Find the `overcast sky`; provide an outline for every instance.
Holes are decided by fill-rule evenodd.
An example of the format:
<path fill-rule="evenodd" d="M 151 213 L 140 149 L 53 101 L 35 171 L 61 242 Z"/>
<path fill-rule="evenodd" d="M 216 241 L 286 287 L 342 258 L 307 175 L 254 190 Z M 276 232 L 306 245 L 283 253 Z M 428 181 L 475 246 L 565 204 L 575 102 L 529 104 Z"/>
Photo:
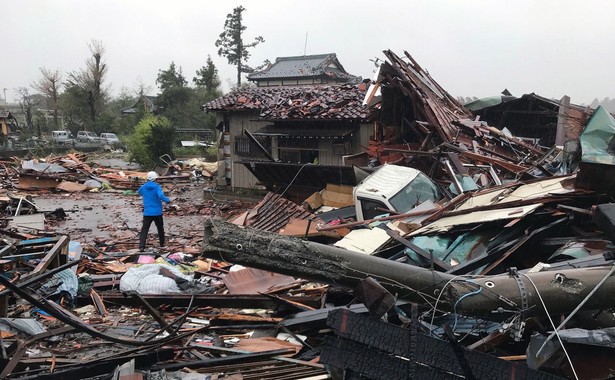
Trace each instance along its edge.
<path fill-rule="evenodd" d="M 210 54 L 217 67 L 225 90 L 235 81 L 235 70 L 216 52 L 215 41 L 222 31 L 226 15 L 239 5 L 244 5 L 245 40 L 250 41 L 259 34 L 266 41 L 253 49 L 250 64 L 255 66 L 267 59 L 274 61 L 276 57 L 309 54 L 334 53 L 348 72 L 367 78 L 373 75 L 374 65 L 369 59 L 383 58 L 382 50 L 390 49 L 401 56 L 406 49 L 452 96 L 493 96 L 507 88 L 515 95 L 534 92 L 543 96 L 558 98 L 567 93 L 574 103 L 590 103 L 594 98 L 615 97 L 615 30 L 613 26 L 615 0 L 537 0 L 493 1 L 479 0 L 446 1 L 284 0 L 175 0 L 2 0 L 2 58 L 0 62 L 0 91 L 5 88 L 9 102 L 15 99 L 14 88 L 29 85 L 40 77 L 39 68 L 58 69 L 64 72 L 80 69 L 89 55 L 88 42 L 99 39 L 106 48 L 106 61 L 109 66 L 108 84 L 115 95 L 123 88 L 136 89 L 139 79 L 152 87 L 150 94 L 156 94 L 155 78 L 160 69 L 166 69 L 172 61 L 182 68 L 186 78 L 191 79 Z"/>

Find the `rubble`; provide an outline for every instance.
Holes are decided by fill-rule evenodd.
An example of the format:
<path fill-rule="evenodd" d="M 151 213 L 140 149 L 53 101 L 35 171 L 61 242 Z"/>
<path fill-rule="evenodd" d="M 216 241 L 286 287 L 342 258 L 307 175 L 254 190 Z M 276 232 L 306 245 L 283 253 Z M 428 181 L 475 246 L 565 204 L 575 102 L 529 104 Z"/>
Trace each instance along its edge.
<path fill-rule="evenodd" d="M 206 223 L 204 255 L 217 260 L 223 260 L 348 289 L 365 304 L 363 282 L 371 278 L 396 300 L 416 303 L 412 310 L 396 305 L 392 310 L 381 290 L 374 293 L 375 307 L 388 305 L 387 320 L 423 332 L 452 349 L 451 358 L 435 363 L 419 356 L 430 343 L 424 342 L 400 353 L 393 345 L 385 350 L 379 343 L 399 340 L 385 337 L 379 327 L 369 328 L 361 321 L 356 333 L 366 340 L 349 341 L 343 333 L 323 346 L 321 361 L 343 370 L 345 375 L 381 379 L 423 377 L 509 378 L 511 372 L 534 378 L 608 378 L 611 364 L 609 344 L 586 337 L 598 355 L 590 359 L 571 335 L 607 337 L 614 321 L 610 299 L 613 267 L 612 183 L 598 174 L 612 171 L 613 117 L 601 109 L 593 110 L 572 105 L 566 97 L 560 103 L 531 94 L 506 105 L 520 115 L 533 113 L 520 108 L 540 102 L 546 111 L 526 126 L 518 120 L 481 116 L 462 107 L 406 52 L 404 58 L 385 50 L 386 59 L 366 94 L 364 104 L 380 110 L 380 118 L 373 123 L 375 132 L 364 158 L 353 156 L 353 162 L 370 172 L 367 163 L 406 165 L 426 173 L 444 193 L 444 199 L 424 203 L 411 210 L 396 210 L 383 202 L 377 212 L 362 220 L 356 192 L 365 179 L 349 166 L 325 167 L 267 161 L 242 162 L 271 191 L 253 212 L 254 218 L 234 220 L 235 225 L 213 220 Z M 354 186 L 354 206 L 320 211 L 322 194 L 332 186 Z M 484 351 L 514 363 L 484 375 L 478 362 L 500 367 L 501 362 L 471 356 Z M 302 203 L 302 223 L 282 216 Z M 273 220 L 260 210 L 276 210 L 276 224 L 261 228 L 258 222 Z M 310 182 L 318 187 L 311 196 L 296 201 Z M 285 205 L 274 193 L 281 191 L 296 204 Z M 346 330 L 354 314 L 344 314 L 342 324 Z M 390 104 L 407 104 L 405 114 Z M 523 137 L 516 137 L 500 123 L 508 125 Z M 392 355 L 403 358 L 398 364 L 391 360 Z M 498 129 L 485 120 L 498 121 Z M 452 361 L 457 368 L 444 368 Z M 309 319 L 295 318 L 307 324 Z"/>
<path fill-rule="evenodd" d="M 326 88 L 288 88 L 275 100 L 267 88 L 243 89 L 209 103 L 238 102 L 258 110 L 264 118 L 327 119 L 344 112 L 374 118 L 374 137 L 363 153 L 351 159 L 360 166 L 295 165 L 270 161 L 246 163 L 271 191 L 257 203 L 202 196 L 219 191 L 214 182 L 218 164 L 195 159 L 164 162 L 159 181 L 174 202 L 165 212 L 168 246 L 141 252 L 137 249 L 140 201 L 135 193 L 146 173 L 131 167 L 111 167 L 81 153 L 0 162 L 0 205 L 5 214 L 0 225 L 0 378 L 168 379 L 181 378 L 353 379 L 462 378 L 602 379 L 611 377 L 614 318 L 612 295 L 615 284 L 615 214 L 612 183 L 614 120 L 604 109 L 588 110 L 534 96 L 505 100 L 512 108 L 536 101 L 549 105 L 548 117 L 557 121 L 544 140 L 535 134 L 540 122 L 524 128 L 516 121 L 512 130 L 493 126 L 495 110 L 472 105 L 473 112 L 459 104 L 406 52 L 402 58 L 389 51 L 369 89 L 348 85 L 348 99 Z M 396 165 L 410 166 L 387 180 L 369 181 Z M 559 135 L 573 142 L 559 146 L 552 145 Z M 434 187 L 409 186 L 415 177 Z M 365 93 L 365 103 L 356 102 L 359 93 Z M 401 193 L 406 202 L 392 201 Z"/>

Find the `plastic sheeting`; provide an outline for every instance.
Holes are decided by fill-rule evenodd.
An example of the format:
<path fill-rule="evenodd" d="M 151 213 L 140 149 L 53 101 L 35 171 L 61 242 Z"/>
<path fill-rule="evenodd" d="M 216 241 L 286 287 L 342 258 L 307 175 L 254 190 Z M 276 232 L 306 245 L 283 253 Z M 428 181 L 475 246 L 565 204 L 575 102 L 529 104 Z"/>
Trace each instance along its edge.
<path fill-rule="evenodd" d="M 193 277 L 182 274 L 180 270 L 170 265 L 150 264 L 146 264 L 139 267 L 135 267 L 129 268 L 127 272 L 123 275 L 120 281 L 120 291 L 135 291 L 140 294 L 160 294 L 181 293 L 185 292 L 179 288 L 174 280 L 160 274 L 160 269 L 164 268 L 168 270 L 178 277 L 191 281 Z"/>
<path fill-rule="evenodd" d="M 615 158 L 612 144 L 615 136 L 615 119 L 600 105 L 595 111 L 588 123 L 584 131 L 579 138 L 581 143 L 582 153 L 581 162 L 589 162 L 615 165 Z"/>
<path fill-rule="evenodd" d="M 58 294 L 64 291 L 71 295 L 72 297 L 76 297 L 78 288 L 78 279 L 76 274 L 69 268 L 68 268 L 54 274 L 49 281 L 42 286 L 43 289 L 51 289 L 57 286 L 56 290 L 51 294 L 53 295 Z"/>
<path fill-rule="evenodd" d="M 34 160 L 30 160 L 22 162 L 22 169 L 27 170 L 33 170 L 37 172 L 56 173 L 62 173 L 67 172 L 67 169 L 59 165 L 55 164 L 51 164 L 39 162 L 35 162 Z"/>

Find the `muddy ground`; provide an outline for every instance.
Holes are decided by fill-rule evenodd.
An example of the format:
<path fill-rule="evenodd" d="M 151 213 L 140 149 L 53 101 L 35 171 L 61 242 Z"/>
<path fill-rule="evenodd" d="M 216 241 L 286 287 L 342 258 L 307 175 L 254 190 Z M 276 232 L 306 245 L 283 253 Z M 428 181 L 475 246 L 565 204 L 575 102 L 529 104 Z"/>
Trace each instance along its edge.
<path fill-rule="evenodd" d="M 126 251 L 138 248 L 138 234 L 141 228 L 142 218 L 142 201 L 140 195 L 129 192 L 111 190 L 98 193 L 52 193 L 34 194 L 34 202 L 39 210 L 47 212 L 62 208 L 68 214 L 64 220 L 47 220 L 45 228 L 47 232 L 65 234 L 69 235 L 72 241 L 78 241 L 84 246 L 109 246 L 111 251 Z M 250 205 L 246 203 L 205 200 L 203 196 L 204 190 L 210 188 L 212 183 L 199 183 L 163 184 L 164 192 L 173 202 L 165 208 L 164 217 L 168 251 L 193 251 L 200 249 L 204 220 L 212 215 L 217 215 L 227 218 L 240 213 Z M 155 225 L 151 224 L 147 247 L 158 247 L 158 242 Z"/>

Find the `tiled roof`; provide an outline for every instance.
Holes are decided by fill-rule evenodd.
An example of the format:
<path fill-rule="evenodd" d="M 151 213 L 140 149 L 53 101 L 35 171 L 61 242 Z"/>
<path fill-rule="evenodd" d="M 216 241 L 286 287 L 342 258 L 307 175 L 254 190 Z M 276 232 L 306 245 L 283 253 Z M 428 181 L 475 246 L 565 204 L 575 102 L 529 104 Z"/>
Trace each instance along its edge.
<path fill-rule="evenodd" d="M 249 80 L 269 79 L 280 78 L 309 78 L 323 76 L 338 78 L 353 79 L 355 77 L 346 72 L 334 53 L 328 54 L 287 57 L 280 57 L 275 60 L 277 61 L 264 70 L 247 75 Z M 339 68 L 334 68 L 330 66 L 331 63 Z"/>
<path fill-rule="evenodd" d="M 362 83 L 358 85 L 343 84 L 339 85 L 307 86 L 299 87 L 257 87 L 238 90 L 207 103 L 203 106 L 206 111 L 260 110 L 260 118 L 273 120 L 286 119 L 318 119 L 367 120 L 371 119 L 372 110 L 368 106 L 363 106 L 362 102 L 366 92 L 366 85 Z"/>

